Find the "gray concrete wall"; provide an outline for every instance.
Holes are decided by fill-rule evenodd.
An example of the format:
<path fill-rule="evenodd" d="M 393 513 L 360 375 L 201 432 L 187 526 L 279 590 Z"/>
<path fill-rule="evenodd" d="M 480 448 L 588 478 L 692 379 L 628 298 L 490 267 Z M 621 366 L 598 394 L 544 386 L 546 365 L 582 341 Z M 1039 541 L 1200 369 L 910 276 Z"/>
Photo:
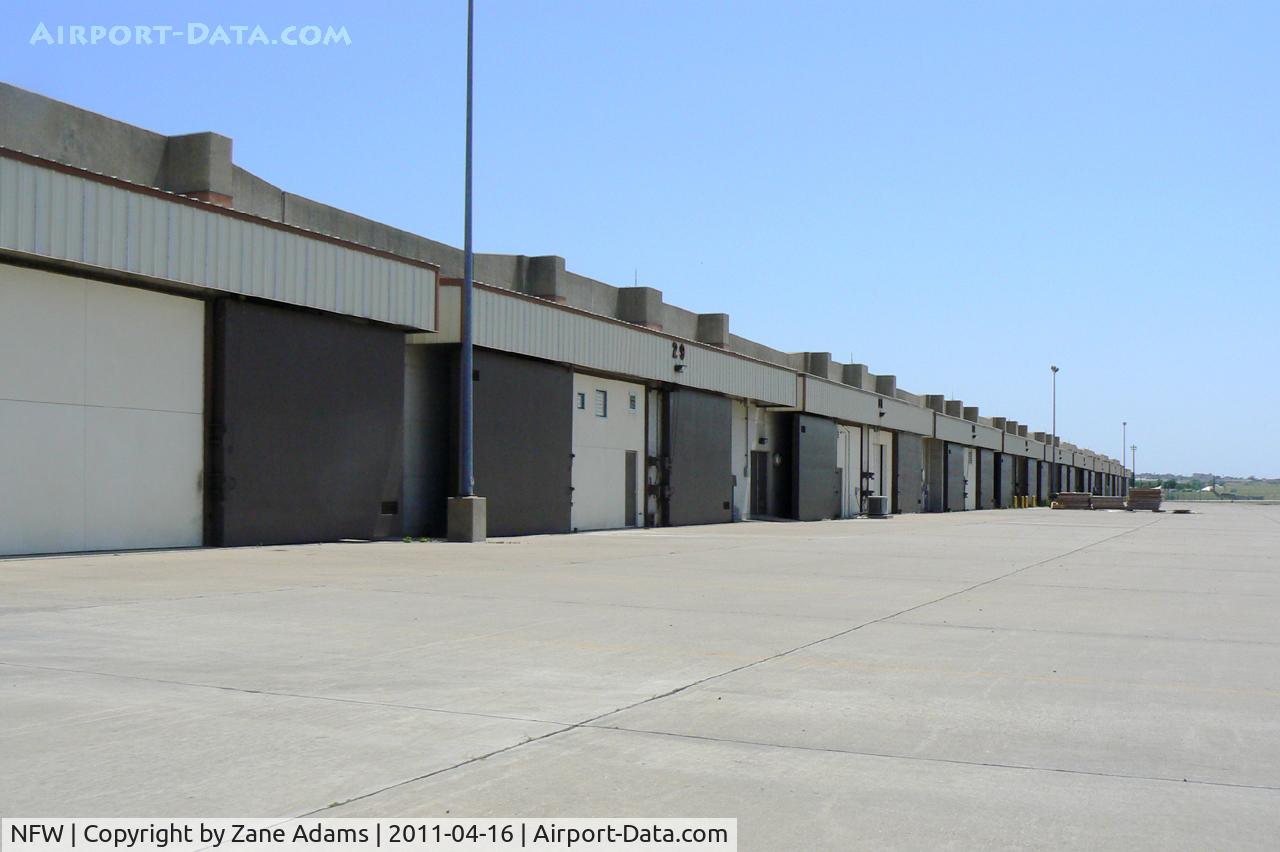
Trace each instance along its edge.
<path fill-rule="evenodd" d="M 163 187 L 167 136 L 156 133 L 0 82 L 0 146 L 148 186 Z"/>

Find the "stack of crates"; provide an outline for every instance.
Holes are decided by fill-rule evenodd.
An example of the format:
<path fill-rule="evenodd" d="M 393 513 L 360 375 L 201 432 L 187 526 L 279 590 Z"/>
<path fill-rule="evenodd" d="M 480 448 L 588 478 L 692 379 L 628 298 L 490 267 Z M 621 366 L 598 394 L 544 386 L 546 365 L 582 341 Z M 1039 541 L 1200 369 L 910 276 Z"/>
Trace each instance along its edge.
<path fill-rule="evenodd" d="M 1132 488 L 1130 492 L 1127 505 L 1130 510 L 1147 511 L 1160 511 L 1163 495 L 1162 488 Z"/>
<path fill-rule="evenodd" d="M 1060 492 L 1051 506 L 1055 509 L 1084 510 L 1092 509 L 1091 502 L 1092 495 L 1087 492 Z"/>

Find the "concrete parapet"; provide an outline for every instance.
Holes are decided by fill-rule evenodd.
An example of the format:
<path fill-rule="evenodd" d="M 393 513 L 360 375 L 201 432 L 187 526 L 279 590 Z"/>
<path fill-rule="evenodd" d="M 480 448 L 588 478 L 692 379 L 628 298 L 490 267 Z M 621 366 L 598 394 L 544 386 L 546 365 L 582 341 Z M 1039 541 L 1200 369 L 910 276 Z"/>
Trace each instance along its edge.
<path fill-rule="evenodd" d="M 234 175 L 232 163 L 232 139 L 210 131 L 169 137 L 166 142 L 164 158 L 164 189 L 226 207 L 232 207 L 234 188 Z"/>
<path fill-rule="evenodd" d="M 568 294 L 568 283 L 565 279 L 565 258 L 552 255 L 546 256 L 531 257 L 528 262 L 526 284 L 530 295 L 562 303 L 566 301 Z"/>
<path fill-rule="evenodd" d="M 662 329 L 662 313 L 663 301 L 661 292 L 653 287 L 620 287 L 617 292 L 617 319 L 658 330 Z"/>
<path fill-rule="evenodd" d="M 728 348 L 730 343 L 729 326 L 729 315 L 725 313 L 706 313 L 697 315 L 697 340 L 720 348 Z"/>
<path fill-rule="evenodd" d="M 842 368 L 842 382 L 847 385 L 857 388 L 871 390 L 871 374 L 866 364 L 845 364 Z"/>
<path fill-rule="evenodd" d="M 885 396 L 894 397 L 896 393 L 896 375 L 877 375 L 875 378 L 875 392 Z"/>
<path fill-rule="evenodd" d="M 824 378 L 828 378 L 830 371 L 832 357 L 830 352 L 805 352 L 804 369 L 806 373 Z"/>

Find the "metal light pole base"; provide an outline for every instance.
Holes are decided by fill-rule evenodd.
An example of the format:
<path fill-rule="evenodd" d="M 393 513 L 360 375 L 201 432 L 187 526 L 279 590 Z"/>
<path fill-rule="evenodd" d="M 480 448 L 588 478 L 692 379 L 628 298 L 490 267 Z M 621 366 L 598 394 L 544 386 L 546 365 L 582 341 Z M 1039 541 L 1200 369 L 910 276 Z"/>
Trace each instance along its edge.
<path fill-rule="evenodd" d="M 485 542 L 487 535 L 487 500 L 482 497 L 470 496 L 468 497 L 450 497 L 447 501 L 447 539 L 452 542 Z"/>

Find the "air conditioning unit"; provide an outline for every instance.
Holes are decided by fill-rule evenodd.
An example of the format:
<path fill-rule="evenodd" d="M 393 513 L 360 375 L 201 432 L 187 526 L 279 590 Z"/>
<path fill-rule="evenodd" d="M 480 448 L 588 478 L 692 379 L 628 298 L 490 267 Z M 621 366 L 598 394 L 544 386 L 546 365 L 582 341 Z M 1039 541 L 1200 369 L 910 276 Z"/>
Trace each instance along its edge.
<path fill-rule="evenodd" d="M 871 495 L 866 498 L 867 504 L 866 516 L 870 518 L 885 518 L 889 517 L 889 499 L 887 496 L 875 495 Z"/>

